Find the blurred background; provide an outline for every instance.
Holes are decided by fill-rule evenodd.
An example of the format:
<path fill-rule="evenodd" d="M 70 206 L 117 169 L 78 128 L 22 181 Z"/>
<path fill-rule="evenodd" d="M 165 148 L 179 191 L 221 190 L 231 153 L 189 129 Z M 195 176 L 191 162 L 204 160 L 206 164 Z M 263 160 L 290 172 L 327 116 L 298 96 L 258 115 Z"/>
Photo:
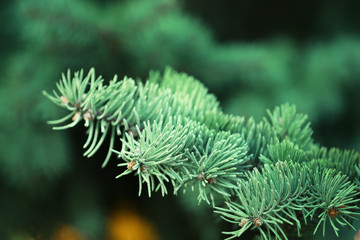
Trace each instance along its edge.
<path fill-rule="evenodd" d="M 353 0 L 339 1 L 309 0 L 298 1 L 234 0 L 223 1 L 209 0 L 127 0 L 1 0 L 0 5 L 0 104 L 0 239 L 21 240 L 49 239 L 54 240 L 181 240 L 215 240 L 225 238 L 220 232 L 232 230 L 233 226 L 224 223 L 204 204 L 198 206 L 192 194 L 162 197 L 158 194 L 138 197 L 137 177 L 129 176 L 116 180 L 115 176 L 123 171 L 116 166 L 118 160 L 114 157 L 104 170 L 100 168 L 106 153 L 99 153 L 90 159 L 84 159 L 82 148 L 86 136 L 82 126 L 66 131 L 52 131 L 46 121 L 63 116 L 64 112 L 55 106 L 41 94 L 42 90 L 52 91 L 62 72 L 82 70 L 88 71 L 92 67 L 108 81 L 116 74 L 145 79 L 150 69 L 162 71 L 167 65 L 194 76 L 205 84 L 218 98 L 225 112 L 261 119 L 267 109 L 286 102 L 296 104 L 298 111 L 307 113 L 312 123 L 315 140 L 325 146 L 360 150 L 360 14 L 360 1 Z M 341 239 L 352 239 L 354 233 L 344 228 Z M 240 239 L 256 239 L 250 232 Z M 327 233 L 327 240 L 332 238 L 332 230 Z"/>

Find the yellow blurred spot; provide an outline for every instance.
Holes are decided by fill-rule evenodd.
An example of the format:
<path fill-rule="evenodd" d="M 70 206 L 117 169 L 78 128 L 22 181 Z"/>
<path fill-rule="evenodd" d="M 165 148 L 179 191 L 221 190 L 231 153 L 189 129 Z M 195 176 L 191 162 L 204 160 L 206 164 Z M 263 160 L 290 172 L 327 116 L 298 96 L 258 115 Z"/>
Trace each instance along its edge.
<path fill-rule="evenodd" d="M 147 220 L 138 215 L 135 211 L 123 209 L 114 212 L 110 217 L 108 222 L 108 226 L 109 240 L 158 240 L 159 238 L 157 233 L 155 229 L 151 223 Z"/>
<path fill-rule="evenodd" d="M 354 240 L 360 240 L 360 228 L 355 235 L 354 238 Z"/>
<path fill-rule="evenodd" d="M 81 235 L 78 230 L 72 227 L 67 225 L 64 225 L 57 229 L 51 239 L 52 240 L 85 240 L 85 238 L 81 236 Z"/>

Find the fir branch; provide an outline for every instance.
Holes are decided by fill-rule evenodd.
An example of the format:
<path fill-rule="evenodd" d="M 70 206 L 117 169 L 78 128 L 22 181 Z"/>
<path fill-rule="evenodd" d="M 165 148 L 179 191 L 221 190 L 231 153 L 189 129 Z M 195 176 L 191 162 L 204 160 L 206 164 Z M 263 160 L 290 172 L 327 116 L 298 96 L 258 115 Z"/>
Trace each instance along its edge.
<path fill-rule="evenodd" d="M 180 189 L 197 188 L 199 202 L 204 201 L 212 205 L 224 220 L 240 225 L 240 229 L 230 232 L 223 232 L 231 235 L 229 239 L 240 236 L 248 229 L 258 229 L 263 239 L 287 239 L 287 231 L 284 226 L 292 226 L 300 237 L 302 226 L 315 223 L 314 234 L 322 223 L 324 234 L 327 218 L 337 235 L 338 225 L 352 227 L 351 220 L 359 216 L 359 195 L 358 190 L 360 169 L 359 154 L 354 151 L 324 148 L 313 143 L 310 125 L 305 115 L 296 113 L 296 107 L 285 103 L 272 112 L 268 111 L 268 117 L 257 123 L 251 118 L 247 119 L 223 113 L 215 97 L 208 93 L 207 89 L 194 78 L 167 68 L 163 76 L 153 71 L 145 84 L 126 77 L 119 81 L 116 76 L 106 85 L 101 77 L 96 78 L 93 68 L 85 78 L 82 71 L 75 73 L 72 78 L 69 70 L 57 84 L 58 90 L 54 95 L 43 92 L 53 103 L 71 112 L 64 117 L 48 123 L 53 124 L 65 124 L 54 129 L 65 129 L 73 127 L 83 121 L 87 131 L 88 137 L 84 145 L 87 149 L 83 155 L 92 157 L 104 143 L 109 133 L 110 137 L 108 152 L 103 164 L 105 166 L 114 152 L 122 159 L 118 166 L 126 167 L 116 178 L 133 173 L 139 178 L 139 196 L 145 184 L 149 197 L 155 192 L 160 190 L 163 196 L 169 192 L 167 185 L 171 184 L 175 195 Z M 114 149 L 116 139 L 121 140 L 121 150 Z M 219 207 L 224 201 L 226 206 Z"/>
<path fill-rule="evenodd" d="M 127 166 L 127 169 L 121 174 L 117 176 L 117 178 L 130 173 L 135 172 L 139 177 L 139 196 L 141 193 L 142 183 L 146 182 L 148 187 L 148 195 L 151 196 L 151 191 L 154 191 L 155 184 L 154 180 L 157 179 L 159 183 L 156 190 L 160 188 L 163 196 L 168 192 L 164 183 L 172 180 L 173 184 L 177 184 L 182 181 L 183 176 L 180 172 L 182 168 L 186 167 L 187 161 L 183 153 L 187 149 L 193 145 L 195 137 L 191 127 L 191 123 L 184 125 L 174 123 L 181 120 L 170 118 L 166 124 L 162 121 L 151 124 L 149 121 L 144 123 L 144 127 L 142 131 L 137 127 L 135 138 L 133 133 L 125 133 L 125 138 L 121 139 L 123 144 L 120 152 L 112 150 L 118 154 L 118 157 L 123 159 L 125 163 L 118 164 L 118 166 Z"/>
<path fill-rule="evenodd" d="M 288 162 L 266 165 L 265 164 L 261 174 L 257 169 L 250 173 L 247 181 L 239 183 L 239 188 L 237 192 L 238 202 L 227 202 L 227 208 L 216 207 L 216 212 L 222 215 L 222 218 L 230 222 L 238 224 L 241 228 L 232 232 L 225 232 L 223 233 L 233 235 L 227 239 L 242 235 L 248 229 L 258 228 L 264 239 L 272 239 L 272 235 L 279 239 L 288 239 L 281 225 L 286 223 L 292 225 L 296 224 L 298 236 L 300 236 L 301 223 L 307 224 L 307 218 L 316 218 L 318 222 L 313 233 L 315 234 L 319 226 L 323 223 L 323 234 L 325 237 L 325 223 L 328 218 L 337 236 L 339 228 L 335 225 L 349 226 L 355 230 L 349 220 L 356 219 L 359 214 L 359 194 L 356 190 L 356 185 L 349 182 L 347 177 L 341 173 L 335 174 L 335 170 L 329 169 L 321 170 L 318 167 L 314 172 L 304 164 Z M 303 215 L 302 219 L 298 217 Z"/>
<path fill-rule="evenodd" d="M 189 160 L 192 167 L 188 168 L 188 173 L 184 180 L 185 190 L 187 185 L 197 186 L 199 191 L 198 201 L 204 200 L 210 204 L 209 197 L 213 206 L 215 205 L 214 195 L 219 194 L 229 201 L 238 180 L 244 177 L 244 173 L 252 166 L 248 163 L 249 159 L 248 155 L 248 146 L 242 137 L 238 134 L 231 134 L 228 132 L 216 132 L 212 130 L 208 130 L 205 126 L 202 126 L 197 133 L 196 141 L 192 149 L 191 149 L 185 153 Z M 175 188 L 175 192 L 182 186 L 181 185 Z"/>
<path fill-rule="evenodd" d="M 297 113 L 294 105 L 285 104 L 278 107 L 276 107 L 273 112 L 267 111 L 269 119 L 264 119 L 265 123 L 270 124 L 273 128 L 275 132 L 277 137 L 281 140 L 288 139 L 295 144 L 299 145 L 300 148 L 306 149 L 310 147 L 312 143 L 312 131 L 306 115 Z"/>
<path fill-rule="evenodd" d="M 309 184 L 307 176 L 307 169 L 296 163 L 287 162 L 282 164 L 263 165 L 262 174 L 257 168 L 248 174 L 248 180 L 239 182 L 239 186 L 237 192 L 237 202 L 232 202 L 226 203 L 227 208 L 216 207 L 216 212 L 222 215 L 222 218 L 227 221 L 239 224 L 240 229 L 232 232 L 225 232 L 223 233 L 233 235 L 227 239 L 240 236 L 249 228 L 253 229 L 258 228 L 264 239 L 272 239 L 271 235 L 275 235 L 277 239 L 287 239 L 281 225 L 285 223 L 292 225 L 296 224 L 298 234 L 300 234 L 301 224 L 296 215 L 296 211 L 301 211 L 307 214 L 306 203 L 307 199 L 305 195 Z"/>
<path fill-rule="evenodd" d="M 323 234 L 325 237 L 325 225 L 327 219 L 330 221 L 331 225 L 337 236 L 339 229 L 335 224 L 336 223 L 342 226 L 349 226 L 356 231 L 349 221 L 349 219 L 358 219 L 354 216 L 360 215 L 360 208 L 358 202 L 360 201 L 359 197 L 359 193 L 356 189 L 356 185 L 348 181 L 348 177 L 340 173 L 333 169 L 320 170 L 318 167 L 311 175 L 313 182 L 310 186 L 309 191 L 309 195 L 315 200 L 312 204 L 309 214 L 311 218 L 316 214 L 319 221 L 314 231 L 314 235 L 322 223 L 323 225 Z"/>
<path fill-rule="evenodd" d="M 65 129 L 75 126 L 83 118 L 88 129 L 88 138 L 84 146 L 88 148 L 84 155 L 91 158 L 104 142 L 108 132 L 111 132 L 110 146 L 103 168 L 108 161 L 112 152 L 117 152 L 120 157 L 125 160 L 125 164 L 118 164 L 121 166 L 128 165 L 128 169 L 117 177 L 130 173 L 134 169 L 139 177 L 139 195 L 141 191 L 143 182 L 147 184 L 149 197 L 151 192 L 160 188 L 163 194 L 168 193 L 164 182 L 168 182 L 170 177 L 176 193 L 181 186 L 194 179 L 198 180 L 200 190 L 199 201 L 203 200 L 214 203 L 214 192 L 229 198 L 230 194 L 225 189 L 234 188 L 239 176 L 249 167 L 248 146 L 239 134 L 231 134 L 227 132 L 214 132 L 200 121 L 209 119 L 204 117 L 205 113 L 218 111 L 218 103 L 214 97 L 208 94 L 204 86 L 191 78 L 186 78 L 185 74 L 179 75 L 182 80 L 182 92 L 174 94 L 168 87 L 175 86 L 169 79 L 177 82 L 180 78 L 168 77 L 177 74 L 169 68 L 164 75 L 165 83 L 163 87 L 156 83 L 158 77 L 156 73 L 145 85 L 127 78 L 117 82 L 117 76 L 106 86 L 101 78 L 94 80 L 94 70 L 90 70 L 89 76 L 83 79 L 83 72 L 76 73 L 71 80 L 69 71 L 67 77 L 63 76 L 62 83 L 57 85 L 60 94 L 54 93 L 55 97 L 43 92 L 55 103 L 73 112 L 73 122 L 54 129 Z M 123 148 L 120 153 L 112 148 L 114 141 L 115 134 L 121 137 Z M 195 143 L 191 147 L 182 143 L 193 142 L 192 134 L 196 135 Z M 184 166 L 191 166 L 184 169 L 175 169 L 186 160 L 187 161 Z M 86 87 L 91 77 L 91 82 L 89 92 L 85 92 Z M 66 121 L 68 117 L 53 122 L 58 123 Z M 199 179 L 199 174 L 204 174 L 204 180 Z M 155 178 L 160 183 L 155 189 Z"/>
<path fill-rule="evenodd" d="M 349 177 L 349 180 L 356 182 L 359 187 L 360 174 L 358 170 L 360 165 L 360 157 L 359 153 L 353 150 L 341 150 L 337 148 L 331 148 L 329 149 L 315 145 L 312 150 L 312 151 L 308 153 L 310 159 L 316 159 L 312 163 L 313 165 L 318 166 L 323 169 L 326 168 L 335 169 L 341 172 Z"/>
<path fill-rule="evenodd" d="M 261 154 L 260 159 L 263 163 L 267 163 L 269 164 L 278 162 L 282 163 L 286 161 L 300 162 L 304 162 L 308 159 L 307 158 L 306 152 L 299 148 L 300 147 L 292 142 L 291 142 L 287 139 L 286 139 L 281 142 L 277 139 L 275 139 L 273 143 L 267 145 L 267 157 L 266 155 L 262 155 Z"/>

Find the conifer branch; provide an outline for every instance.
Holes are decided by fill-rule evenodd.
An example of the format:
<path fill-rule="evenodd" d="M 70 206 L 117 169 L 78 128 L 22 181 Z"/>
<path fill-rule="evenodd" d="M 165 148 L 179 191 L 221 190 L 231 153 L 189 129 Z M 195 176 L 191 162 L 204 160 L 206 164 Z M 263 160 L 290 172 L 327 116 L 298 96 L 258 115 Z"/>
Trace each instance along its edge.
<path fill-rule="evenodd" d="M 360 163 L 359 154 L 354 151 L 323 148 L 312 141 L 312 131 L 306 115 L 297 113 L 295 106 L 285 104 L 268 112 L 268 116 L 258 123 L 251 118 L 247 119 L 223 113 L 216 98 L 208 92 L 205 86 L 190 76 L 167 68 L 162 76 L 159 72 L 152 72 L 145 84 L 127 77 L 119 81 L 117 76 L 106 85 L 101 77 L 96 78 L 93 68 L 85 78 L 82 70 L 71 77 L 70 70 L 57 85 L 58 91 L 52 95 L 43 92 L 53 103 L 71 112 L 64 117 L 48 123 L 63 125 L 53 128 L 58 130 L 71 128 L 83 121 L 87 131 L 88 137 L 84 145 L 85 151 L 84 156 L 91 157 L 103 146 L 109 136 L 108 152 L 102 166 L 105 167 L 114 152 L 121 161 L 118 165 L 121 169 L 117 178 L 130 174 L 137 175 L 139 182 L 139 196 L 145 185 L 149 198 L 153 192 L 160 191 L 162 195 L 168 194 L 170 184 L 174 194 L 189 187 L 198 189 L 198 202 L 204 201 L 215 207 L 215 211 L 225 220 L 240 226 L 238 230 L 223 233 L 230 235 L 229 239 L 240 236 L 249 229 L 258 229 L 263 239 L 287 239 L 288 231 L 284 226 L 290 227 L 300 236 L 303 225 L 314 225 L 314 234 L 322 224 L 324 236 L 327 219 L 337 235 L 340 226 L 352 226 L 351 221 L 359 216 L 359 189 Z M 116 141 L 121 144 L 121 149 L 115 149 Z"/>

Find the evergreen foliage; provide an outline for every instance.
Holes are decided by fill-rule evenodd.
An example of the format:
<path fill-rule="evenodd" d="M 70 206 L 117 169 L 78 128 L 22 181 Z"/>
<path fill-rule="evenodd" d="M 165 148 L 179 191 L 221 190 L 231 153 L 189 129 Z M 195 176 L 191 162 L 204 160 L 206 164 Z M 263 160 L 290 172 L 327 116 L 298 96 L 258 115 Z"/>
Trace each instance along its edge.
<path fill-rule="evenodd" d="M 240 229 L 230 232 L 223 232 L 231 235 L 229 239 L 240 236 L 248 229 L 258 229 L 263 239 L 288 239 L 288 233 L 295 230 L 300 238 L 303 225 L 311 225 L 315 234 L 321 225 L 325 236 L 325 222 L 329 221 L 334 231 L 338 234 L 339 227 L 349 226 L 353 228 L 351 221 L 360 215 L 359 180 L 360 159 L 358 152 L 321 147 L 312 141 L 312 131 L 306 115 L 297 113 L 295 106 L 287 104 L 277 107 L 259 122 L 223 113 L 215 97 L 207 92 L 205 86 L 186 74 L 167 68 L 163 74 L 152 72 L 145 84 L 127 77 L 119 81 L 117 75 L 106 86 L 102 77 L 96 77 L 93 68 L 85 78 L 83 71 L 77 72 L 72 77 L 69 70 L 57 84 L 58 92 L 54 91 L 53 95 L 43 92 L 52 102 L 71 112 L 64 117 L 48 123 L 64 125 L 53 127 L 57 130 L 68 129 L 83 121 L 87 130 L 88 138 L 84 146 L 86 150 L 83 156 L 92 157 L 104 143 L 107 135 L 111 135 L 108 150 L 103 167 L 109 162 L 112 153 L 116 153 L 121 162 L 117 165 L 123 170 L 117 177 L 129 174 L 137 175 L 139 183 L 139 196 L 145 184 L 149 196 L 160 189 L 163 196 L 169 192 L 168 188 L 171 184 L 175 195 L 180 189 L 197 188 L 199 202 L 204 201 L 212 205 L 220 216 L 227 221 L 239 225 Z M 117 147 L 121 142 L 121 150 Z"/>
<path fill-rule="evenodd" d="M 215 1 L 139 0 L 124 1 L 102 0 L 38 0 L 16 1 L 2 0 L 0 4 L 0 18 L 4 24 L 0 32 L 0 71 L 2 77 L 0 83 L 0 99 L 3 104 L 0 108 L 0 162 L 1 166 L 0 201 L 0 239 L 18 239 L 17 234 L 49 237 L 45 235 L 64 223 L 78 229 L 86 239 L 101 239 L 107 230 L 104 224 L 106 217 L 131 184 L 112 185 L 105 181 L 108 168 L 97 172 L 96 161 L 83 163 L 78 156 L 77 142 L 84 140 L 77 127 L 71 134 L 55 133 L 43 124 L 45 120 L 55 118 L 61 109 L 55 108 L 38 93 L 43 89 L 50 89 L 58 74 L 68 68 L 89 70 L 92 65 L 108 79 L 115 71 L 132 76 L 146 76 L 148 69 L 163 69 L 167 64 L 198 77 L 221 101 L 224 111 L 242 115 L 247 117 L 233 116 L 217 111 L 209 111 L 199 117 L 207 126 L 215 131 L 229 131 L 243 135 L 249 147 L 249 164 L 259 167 L 263 164 L 261 155 L 271 159 L 267 145 L 275 132 L 267 130 L 272 127 L 261 120 L 265 109 L 286 102 L 294 103 L 299 111 L 309 113 L 315 132 L 315 138 L 328 146 L 339 146 L 359 149 L 359 93 L 360 45 L 356 32 L 346 32 L 352 20 L 349 8 L 358 19 L 355 2 L 327 3 L 325 7 L 318 1 L 305 9 L 296 5 L 296 10 L 303 9 L 304 17 L 297 20 L 302 26 L 289 27 L 293 33 L 306 26 L 306 31 L 312 27 L 312 35 L 299 39 L 287 32 L 280 36 L 275 30 L 279 24 L 288 24 L 287 19 L 279 20 L 279 16 L 287 15 L 289 11 L 282 11 L 278 15 L 268 11 L 267 1 L 254 2 L 236 1 L 235 6 L 228 2 Z M 167 224 L 159 230 L 165 239 L 183 239 L 190 234 L 196 239 L 217 239 L 216 230 L 222 224 L 214 225 L 203 204 L 189 210 L 185 218 L 191 216 L 199 220 L 184 222 L 184 218 L 177 218 L 177 224 L 187 224 L 187 231 L 178 231 Z M 356 184 L 360 170 L 354 153 L 351 158 L 346 158 L 353 167 L 337 166 L 336 159 L 324 155 L 313 161 L 315 166 L 347 169 L 347 174 Z M 224 36 L 217 34 L 229 35 L 262 30 L 266 33 L 256 39 L 244 34 L 238 39 L 228 38 L 224 43 Z M 176 203 L 182 206 L 178 211 L 189 208 L 189 200 L 178 192 L 178 198 L 163 205 Z M 331 17 L 331 5 L 335 5 L 335 12 L 344 14 L 349 22 L 344 22 L 338 17 Z M 210 11 L 208 15 L 213 24 L 208 26 L 198 19 L 199 15 Z M 312 146 L 310 151 L 305 151 L 309 158 L 319 152 L 320 146 Z M 165 225 L 157 211 L 153 219 L 159 228 Z M 133 203 L 138 207 L 151 203 L 139 198 Z M 232 11 L 239 18 L 249 18 L 247 23 L 230 15 Z M 185 196 L 195 195 L 195 204 L 198 193 L 196 189 Z M 158 204 L 153 194 L 151 210 Z M 120 150 L 119 142 L 115 139 L 113 148 Z M 189 5 L 199 5 L 189 14 Z M 122 191 L 113 191 L 112 186 L 120 186 Z M 156 81 L 161 85 L 164 81 L 164 75 Z M 264 21 L 265 13 L 274 15 Z M 143 107 L 139 112 L 152 111 Z M 185 95 L 178 96 L 183 101 L 187 99 Z M 110 143 L 105 136 L 103 145 Z M 171 189 L 171 183 L 166 183 L 167 190 Z M 280 0 L 279 9 L 284 9 Z M 107 138 L 112 133 L 109 127 Z M 186 188 L 180 185 L 179 191 Z M 344 151 L 337 150 L 341 156 Z M 99 130 L 98 141 L 102 134 Z M 309 11 L 316 15 L 309 16 Z"/>

